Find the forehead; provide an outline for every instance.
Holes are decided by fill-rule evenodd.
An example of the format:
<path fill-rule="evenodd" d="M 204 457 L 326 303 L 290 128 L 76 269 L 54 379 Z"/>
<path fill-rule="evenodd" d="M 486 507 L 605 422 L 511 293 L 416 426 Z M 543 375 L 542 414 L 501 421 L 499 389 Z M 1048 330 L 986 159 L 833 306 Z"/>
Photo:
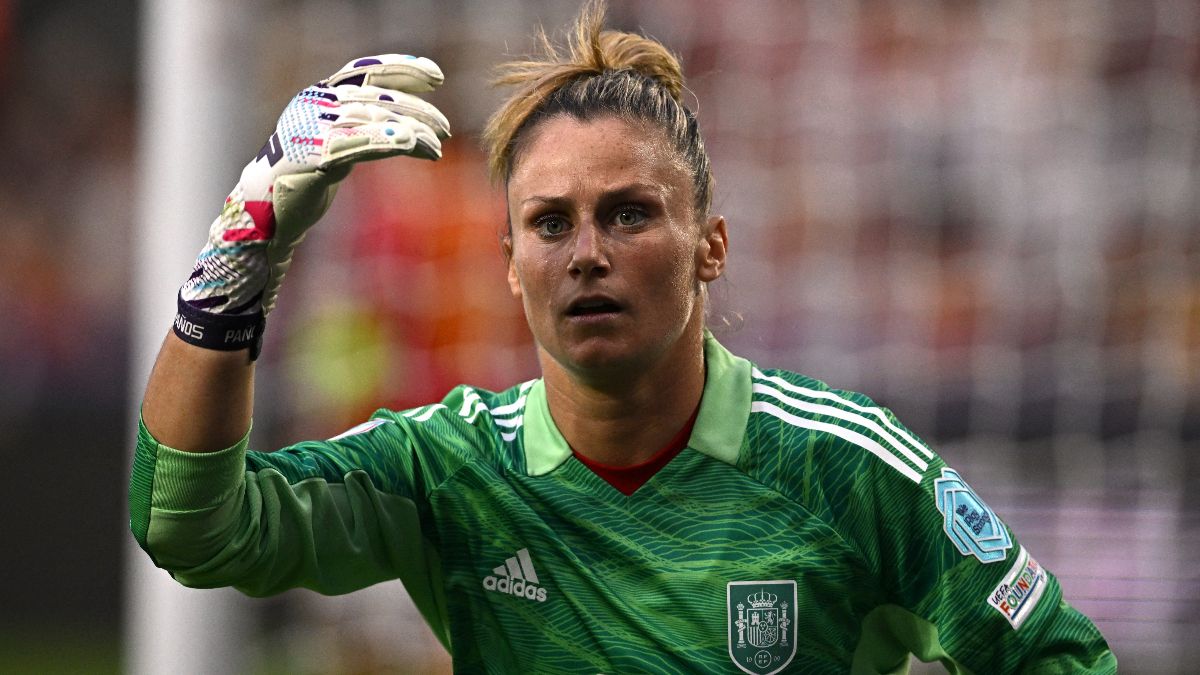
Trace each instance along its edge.
<path fill-rule="evenodd" d="M 508 186 L 510 198 L 531 194 L 566 194 L 582 187 L 611 188 L 632 182 L 652 183 L 672 192 L 690 187 L 690 179 L 684 164 L 662 131 L 653 126 L 609 116 L 584 121 L 567 115 L 559 115 L 541 122 L 527 132 L 528 136 L 518 147 Z M 690 198 L 685 192 L 680 198 Z"/>

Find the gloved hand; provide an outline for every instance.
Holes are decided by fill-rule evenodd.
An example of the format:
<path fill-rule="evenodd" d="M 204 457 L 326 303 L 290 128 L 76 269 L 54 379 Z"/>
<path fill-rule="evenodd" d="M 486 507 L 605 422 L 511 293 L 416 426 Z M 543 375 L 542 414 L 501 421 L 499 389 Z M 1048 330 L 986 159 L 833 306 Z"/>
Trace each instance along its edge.
<path fill-rule="evenodd" d="M 251 347 L 251 358 L 256 358 L 266 315 L 274 306 L 280 283 L 291 262 L 293 249 L 331 204 L 338 184 L 356 163 L 400 154 L 435 160 L 441 156 L 441 139 L 449 137 L 449 122 L 434 106 L 411 94 L 431 91 L 444 81 L 440 68 L 430 59 L 393 54 L 353 60 L 329 78 L 303 90 L 285 108 L 270 139 L 243 170 L 239 181 L 227 198 L 223 210 L 210 227 L 208 241 L 197 260 L 191 276 L 180 289 L 175 331 L 183 341 L 209 348 L 228 351 Z"/>

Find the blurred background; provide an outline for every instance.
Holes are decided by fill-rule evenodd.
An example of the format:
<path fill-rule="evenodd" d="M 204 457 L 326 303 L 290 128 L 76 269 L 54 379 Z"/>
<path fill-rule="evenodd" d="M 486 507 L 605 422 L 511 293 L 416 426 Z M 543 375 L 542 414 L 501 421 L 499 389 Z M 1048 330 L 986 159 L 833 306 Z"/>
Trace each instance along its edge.
<path fill-rule="evenodd" d="M 735 351 L 765 365 L 788 368 L 873 396 L 939 449 L 1062 583 L 1068 600 L 1094 619 L 1129 673 L 1189 673 L 1200 659 L 1200 506 L 1193 496 L 1200 477 L 1200 8 L 1195 0 L 620 1 L 613 0 L 609 25 L 653 35 L 680 54 L 717 176 L 716 208 L 731 222 L 729 279 L 715 287 L 714 332 Z M 434 401 L 460 381 L 498 389 L 537 374 L 529 333 L 505 283 L 498 243 L 504 200 L 487 182 L 477 134 L 502 94 L 485 86 L 493 65 L 529 51 L 537 24 L 555 30 L 569 23 L 579 3 L 542 0 L 168 1 L 0 0 L 0 149 L 0 457 L 6 470 L 0 582 L 0 672 L 205 672 L 288 673 L 446 672 L 448 662 L 395 582 L 337 599 L 300 591 L 254 602 L 226 592 L 177 590 L 137 552 L 128 533 L 124 493 L 139 399 L 153 353 L 169 326 L 172 299 L 225 196 L 293 93 L 359 55 L 395 51 L 432 56 L 447 73 L 447 85 L 429 97 L 451 119 L 455 134 L 441 163 L 395 160 L 355 169 L 329 215 L 302 248 L 270 325 L 259 371 L 254 447 L 332 436 L 383 406 L 401 408 Z M 181 628 L 225 639 L 221 657 L 203 662 L 153 647 Z M 208 613 L 195 625 L 155 619 L 194 605 Z"/>

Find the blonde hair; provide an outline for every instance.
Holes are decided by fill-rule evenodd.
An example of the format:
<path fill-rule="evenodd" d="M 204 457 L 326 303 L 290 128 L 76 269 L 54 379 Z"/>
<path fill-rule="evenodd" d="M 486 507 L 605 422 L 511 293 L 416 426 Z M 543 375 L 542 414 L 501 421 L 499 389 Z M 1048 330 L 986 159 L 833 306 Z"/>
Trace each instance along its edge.
<path fill-rule="evenodd" d="M 584 6 L 567 41 L 565 53 L 559 51 L 542 29 L 537 36 L 541 55 L 501 65 L 495 84 L 519 87 L 490 118 L 483 134 L 492 179 L 506 183 L 520 155 L 522 137 L 540 121 L 564 114 L 585 121 L 608 115 L 652 125 L 662 130 L 691 172 L 697 217 L 706 217 L 710 208 L 713 180 L 708 158 L 694 114 L 683 103 L 684 80 L 679 60 L 659 42 L 636 34 L 602 29 L 606 8 L 604 0 L 591 0 Z"/>

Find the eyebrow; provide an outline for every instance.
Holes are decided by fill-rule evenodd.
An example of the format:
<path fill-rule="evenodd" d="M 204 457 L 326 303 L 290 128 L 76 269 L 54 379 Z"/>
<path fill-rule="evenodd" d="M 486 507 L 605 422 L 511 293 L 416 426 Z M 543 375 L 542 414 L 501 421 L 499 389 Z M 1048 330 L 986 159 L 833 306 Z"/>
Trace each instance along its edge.
<path fill-rule="evenodd" d="M 520 203 L 523 205 L 534 203 L 543 203 L 552 204 L 560 202 L 564 200 L 564 197 L 538 196 L 533 196 L 525 199 Z"/>
<path fill-rule="evenodd" d="M 600 202 L 618 200 L 636 193 L 652 193 L 658 196 L 664 196 L 666 191 L 665 187 L 659 184 L 642 182 L 637 182 L 630 184 L 604 191 L 600 197 Z M 522 200 L 521 205 L 524 206 L 532 203 L 543 204 L 559 204 L 570 201 L 566 196 L 558 195 L 535 195 Z"/>

